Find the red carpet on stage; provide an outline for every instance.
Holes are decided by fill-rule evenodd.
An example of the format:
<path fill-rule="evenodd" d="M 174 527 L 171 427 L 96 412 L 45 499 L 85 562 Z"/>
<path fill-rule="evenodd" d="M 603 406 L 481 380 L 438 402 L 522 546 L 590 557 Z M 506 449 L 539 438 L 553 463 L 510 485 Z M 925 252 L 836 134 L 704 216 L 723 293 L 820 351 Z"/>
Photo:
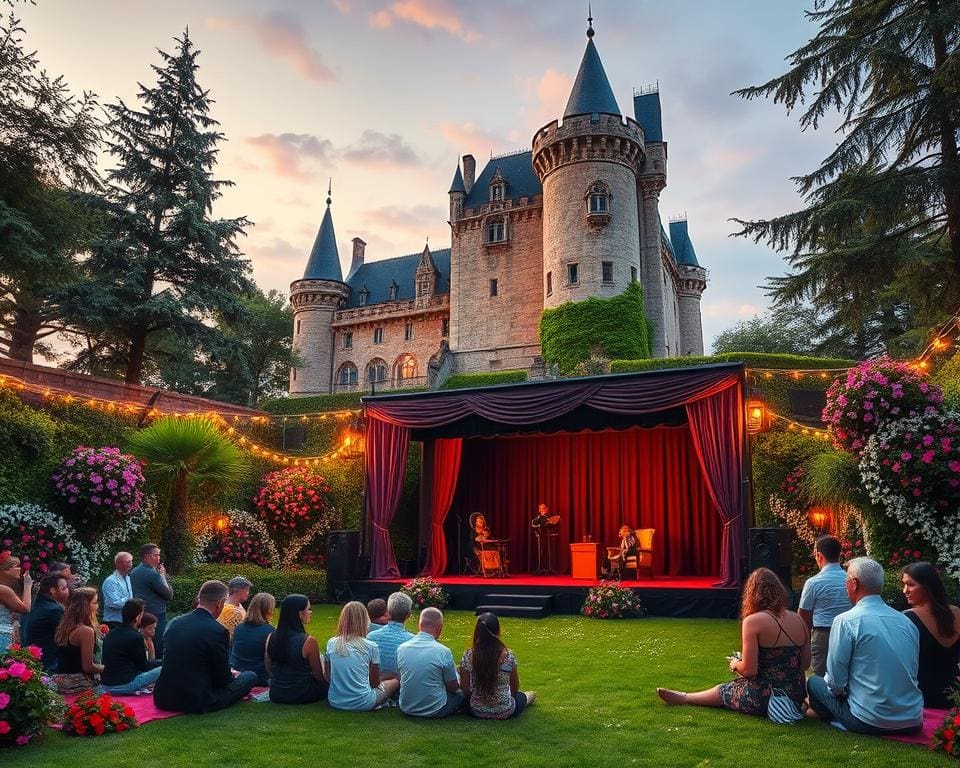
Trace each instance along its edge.
<path fill-rule="evenodd" d="M 588 579 L 575 579 L 565 575 L 546 576 L 527 574 L 519 574 L 503 578 L 486 578 L 471 576 L 442 576 L 435 579 L 439 584 L 478 587 L 487 586 L 501 590 L 513 587 L 580 587 L 587 588 L 599 585 L 600 580 Z M 687 576 L 637 580 L 624 579 L 620 582 L 623 586 L 633 588 L 694 589 L 711 589 L 718 581 L 720 577 Z M 406 583 L 407 579 L 386 579 L 381 581 L 401 584 Z"/>

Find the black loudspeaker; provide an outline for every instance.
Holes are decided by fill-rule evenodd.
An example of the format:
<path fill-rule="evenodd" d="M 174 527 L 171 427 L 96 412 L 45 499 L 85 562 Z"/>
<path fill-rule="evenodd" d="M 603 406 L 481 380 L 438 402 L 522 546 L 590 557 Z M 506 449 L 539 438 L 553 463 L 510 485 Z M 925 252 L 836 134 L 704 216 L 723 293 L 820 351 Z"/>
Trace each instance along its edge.
<path fill-rule="evenodd" d="M 358 571 L 359 541 L 359 531 L 345 530 L 330 531 L 327 536 L 327 573 L 328 581 L 346 581 L 356 579 Z"/>
<path fill-rule="evenodd" d="M 764 566 L 776 573 L 785 586 L 790 590 L 791 582 L 792 548 L 793 533 L 789 528 L 749 528 L 749 569 L 751 571 Z"/>

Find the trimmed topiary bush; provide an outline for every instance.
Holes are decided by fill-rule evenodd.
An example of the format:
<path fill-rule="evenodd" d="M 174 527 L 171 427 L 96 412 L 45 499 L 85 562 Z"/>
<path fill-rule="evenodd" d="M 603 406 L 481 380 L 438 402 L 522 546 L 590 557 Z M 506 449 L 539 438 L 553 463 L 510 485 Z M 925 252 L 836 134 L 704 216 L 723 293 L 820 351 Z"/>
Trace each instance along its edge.
<path fill-rule="evenodd" d="M 304 569 L 285 571 L 263 568 L 247 564 L 226 565 L 222 564 L 206 564 L 195 566 L 176 576 L 168 577 L 174 592 L 174 597 L 169 606 L 169 610 L 176 613 L 181 613 L 192 609 L 193 601 L 203 582 L 214 579 L 226 582 L 236 576 L 244 576 L 250 580 L 254 586 L 250 593 L 267 592 L 273 595 L 279 602 L 289 594 L 305 594 L 311 601 L 320 602 L 326 599 L 327 585 L 327 577 L 325 571 Z"/>
<path fill-rule="evenodd" d="M 528 372 L 524 370 L 505 370 L 497 371 L 456 374 L 450 376 L 444 383 L 441 389 L 446 390 L 479 387 L 511 383 L 520 383 L 528 380 Z"/>

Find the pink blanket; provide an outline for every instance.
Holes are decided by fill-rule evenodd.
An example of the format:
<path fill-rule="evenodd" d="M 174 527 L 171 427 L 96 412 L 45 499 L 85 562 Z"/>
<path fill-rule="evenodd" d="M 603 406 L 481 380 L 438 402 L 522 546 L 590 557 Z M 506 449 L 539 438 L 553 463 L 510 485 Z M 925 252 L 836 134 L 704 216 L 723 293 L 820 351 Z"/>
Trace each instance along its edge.
<path fill-rule="evenodd" d="M 924 708 L 924 719 L 922 731 L 916 734 L 908 735 L 891 734 L 882 736 L 882 738 L 908 743 L 920 744 L 926 746 L 930 745 L 935 730 L 940 726 L 949 710 L 942 709 Z"/>
<path fill-rule="evenodd" d="M 154 720 L 165 719 L 184 714 L 181 712 L 170 711 L 159 709 L 155 706 L 152 694 L 143 695 L 111 695 L 111 699 L 129 705 L 134 712 L 137 722 L 141 725 Z M 77 699 L 79 694 L 64 696 L 65 701 L 68 707 Z M 265 691 L 266 688 L 256 687 L 250 693 L 254 694 Z"/>

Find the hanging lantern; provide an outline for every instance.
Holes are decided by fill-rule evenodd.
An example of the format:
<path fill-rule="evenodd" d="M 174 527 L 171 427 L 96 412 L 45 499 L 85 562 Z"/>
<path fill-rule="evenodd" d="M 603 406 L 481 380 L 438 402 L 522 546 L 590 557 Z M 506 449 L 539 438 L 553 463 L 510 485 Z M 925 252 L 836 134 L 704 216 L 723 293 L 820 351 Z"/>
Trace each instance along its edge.
<path fill-rule="evenodd" d="M 352 426 L 346 428 L 343 433 L 341 439 L 341 450 L 344 455 L 349 456 L 355 456 L 364 453 L 364 435 Z"/>
<path fill-rule="evenodd" d="M 763 400 L 758 397 L 752 397 L 746 402 L 747 420 L 747 427 L 749 434 L 757 434 L 767 429 L 769 420 L 766 406 Z"/>
<path fill-rule="evenodd" d="M 832 517 L 832 513 L 830 509 L 823 507 L 814 507 L 809 510 L 808 515 L 809 521 L 816 531 L 821 532 L 829 529 Z"/>
<path fill-rule="evenodd" d="M 214 523 L 215 527 L 217 531 L 222 532 L 226 530 L 229 524 L 229 519 L 227 515 L 220 514 L 216 517 Z"/>

